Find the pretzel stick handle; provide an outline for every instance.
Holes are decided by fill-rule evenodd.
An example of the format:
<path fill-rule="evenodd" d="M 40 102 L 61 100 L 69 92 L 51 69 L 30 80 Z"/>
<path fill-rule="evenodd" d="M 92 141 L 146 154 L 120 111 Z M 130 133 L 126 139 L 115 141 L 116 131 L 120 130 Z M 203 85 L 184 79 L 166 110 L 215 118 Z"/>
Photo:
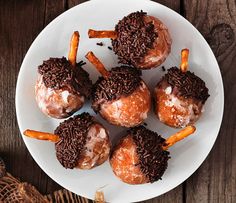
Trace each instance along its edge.
<path fill-rule="evenodd" d="M 71 39 L 70 44 L 70 48 L 69 52 L 68 59 L 73 66 L 75 66 L 76 62 L 76 59 L 78 48 L 80 36 L 78 31 L 75 31 L 72 36 Z"/>
<path fill-rule="evenodd" d="M 108 78 L 110 74 L 109 71 L 106 70 L 106 69 L 100 60 L 95 56 L 93 52 L 91 52 L 91 51 L 87 53 L 85 57 L 90 61 L 101 74 L 104 78 Z"/>
<path fill-rule="evenodd" d="M 89 28 L 88 33 L 89 38 L 107 38 L 116 39 L 117 37 L 117 33 L 116 31 L 108 30 L 103 30 L 99 31 L 91 29 L 90 30 Z"/>
<path fill-rule="evenodd" d="M 163 144 L 163 149 L 166 150 L 177 142 L 187 137 L 195 132 L 196 128 L 195 126 L 187 126 L 187 127 L 172 135 L 168 138 L 166 140 L 164 146 Z"/>
<path fill-rule="evenodd" d="M 104 193 L 101 191 L 96 191 L 95 196 L 95 203 L 105 203 Z"/>
<path fill-rule="evenodd" d="M 183 49 L 181 52 L 181 61 L 180 68 L 182 72 L 187 72 L 188 68 L 188 64 L 189 50 L 187 49 Z"/>
<path fill-rule="evenodd" d="M 28 129 L 23 132 L 23 133 L 25 136 L 41 140 L 45 140 L 49 141 L 56 142 L 60 140 L 59 136 L 54 134 L 43 132 L 31 130 Z"/>

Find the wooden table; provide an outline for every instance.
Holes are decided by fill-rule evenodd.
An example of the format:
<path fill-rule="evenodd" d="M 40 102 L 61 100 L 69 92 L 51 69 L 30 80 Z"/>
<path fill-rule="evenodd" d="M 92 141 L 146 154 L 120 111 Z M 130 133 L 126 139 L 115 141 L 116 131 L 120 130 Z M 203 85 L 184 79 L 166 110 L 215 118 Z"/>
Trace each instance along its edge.
<path fill-rule="evenodd" d="M 179 186 L 171 191 L 161 196 L 148 201 L 148 203 L 155 202 L 171 203 L 186 202 L 210 202 L 215 203 L 232 202 L 236 202 L 236 155 L 236 114 L 236 42 L 235 38 L 236 28 L 236 1 L 232 0 L 156 0 L 178 12 L 190 21 L 203 35 L 207 40 L 212 48 L 218 60 L 223 78 L 225 91 L 225 106 L 224 117 L 219 136 L 210 154 L 201 166 L 189 179 Z M 40 192 L 47 194 L 61 187 L 57 184 L 46 175 L 38 166 L 31 157 L 24 144 L 20 135 L 16 119 L 15 108 L 15 88 L 19 69 L 25 54 L 33 40 L 45 26 L 57 16 L 66 10 L 78 4 L 83 2 L 83 0 L 0 0 L 0 90 L 0 154 L 6 162 L 10 172 L 22 180 L 30 182 L 38 188 Z"/>

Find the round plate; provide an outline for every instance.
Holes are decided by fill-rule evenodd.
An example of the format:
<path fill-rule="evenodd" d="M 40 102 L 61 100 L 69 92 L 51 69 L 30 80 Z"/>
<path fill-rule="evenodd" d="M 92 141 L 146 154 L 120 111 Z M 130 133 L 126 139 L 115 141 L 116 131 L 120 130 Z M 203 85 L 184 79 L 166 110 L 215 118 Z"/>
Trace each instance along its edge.
<path fill-rule="evenodd" d="M 73 31 L 78 30 L 81 35 L 77 60 L 85 60 L 84 55 L 91 50 L 98 56 L 108 69 L 117 65 L 117 58 L 108 47 L 112 45 L 109 39 L 88 39 L 87 32 L 89 28 L 98 29 L 114 29 L 114 25 L 124 16 L 132 12 L 140 10 L 146 11 L 150 15 L 157 17 L 168 27 L 173 41 L 171 53 L 163 65 L 167 68 L 174 66 L 179 66 L 181 49 L 186 48 L 190 49 L 190 70 L 203 79 L 209 89 L 210 96 L 205 105 L 205 111 L 200 119 L 196 124 L 197 130 L 195 134 L 178 143 L 170 149 L 171 158 L 168 163 L 168 167 L 162 179 L 152 184 L 136 185 L 129 185 L 122 182 L 115 177 L 108 162 L 91 170 L 66 169 L 61 166 L 56 158 L 54 144 L 50 142 L 35 140 L 22 136 L 27 147 L 33 157 L 38 164 L 52 179 L 65 188 L 75 193 L 93 200 L 96 190 L 102 188 L 107 202 L 131 202 L 144 200 L 161 195 L 177 186 L 187 179 L 201 164 L 207 156 L 211 149 L 216 139 L 222 119 L 224 99 L 222 79 L 217 62 L 210 48 L 207 43 L 198 31 L 186 20 L 178 14 L 170 9 L 157 3 L 146 0 L 121 0 L 117 1 L 113 0 L 94 0 L 79 5 L 69 10 L 58 17 L 45 28 L 34 41 L 26 55 L 21 67 L 18 79 L 16 93 L 16 109 L 18 122 L 21 133 L 28 128 L 36 130 L 52 132 L 62 120 L 53 119 L 46 116 L 39 110 L 35 101 L 34 88 L 37 76 L 37 67 L 50 57 L 60 57 L 68 55 L 69 43 Z M 148 128 L 162 134 L 165 138 L 177 131 L 160 123 L 152 112 L 146 121 Z M 156 69 L 143 71 L 143 78 L 153 92 L 155 85 L 164 73 L 161 67 Z M 95 116 L 109 129 L 112 140 L 116 139 L 121 135 L 125 133 L 126 129 L 112 126 L 108 124 L 97 115 Z M 88 63 L 84 67 L 89 73 L 94 83 L 100 74 Z M 90 107 L 90 103 L 88 102 L 78 113 L 85 111 L 95 114 Z M 96 43 L 102 41 L 106 46 L 97 46 Z"/>

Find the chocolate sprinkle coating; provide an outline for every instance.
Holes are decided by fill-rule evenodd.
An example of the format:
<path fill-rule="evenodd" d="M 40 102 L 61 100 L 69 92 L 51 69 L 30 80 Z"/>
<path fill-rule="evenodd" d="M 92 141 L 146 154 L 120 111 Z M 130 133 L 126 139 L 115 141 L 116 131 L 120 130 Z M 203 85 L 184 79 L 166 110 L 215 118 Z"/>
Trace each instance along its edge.
<path fill-rule="evenodd" d="M 47 60 L 43 62 L 43 64 L 38 67 L 38 71 L 43 77 L 43 81 L 46 87 L 48 88 L 52 88 L 57 90 L 59 89 L 66 88 L 73 93 L 77 93 L 78 92 L 86 97 L 89 97 L 91 92 L 92 84 L 92 82 L 89 78 L 89 74 L 81 67 L 86 63 L 82 62 L 82 61 L 76 64 L 76 67 L 73 67 L 69 61 L 64 57 L 60 58 L 50 58 Z"/>
<path fill-rule="evenodd" d="M 95 122 L 93 117 L 88 113 L 83 113 L 75 116 L 66 120 L 59 125 L 54 132 L 54 134 L 59 135 L 60 139 L 56 144 L 55 142 L 56 154 L 57 158 L 62 165 L 66 168 L 68 168 L 72 169 L 77 166 L 80 155 L 80 154 L 84 148 L 87 138 L 87 134 L 90 127 Z"/>
<path fill-rule="evenodd" d="M 175 91 L 176 88 L 176 94 L 185 98 L 191 98 L 199 100 L 204 104 L 208 97 L 210 96 L 208 92 L 208 88 L 206 86 L 204 81 L 193 73 L 192 74 L 189 70 L 185 73 L 183 73 L 180 69 L 176 67 L 173 67 L 167 70 L 169 71 L 163 76 L 162 81 L 164 80 L 168 82 Z"/>
<path fill-rule="evenodd" d="M 100 77 L 94 85 L 92 91 L 92 107 L 96 113 L 100 110 L 100 106 L 104 103 L 108 101 L 111 101 L 115 99 L 119 99 L 122 96 L 127 96 L 134 92 L 140 85 L 141 83 L 141 71 L 135 68 L 130 67 L 126 66 L 120 66 L 122 67 L 117 67 L 113 68 L 108 72 L 110 72 L 110 76 L 108 78 Z"/>
<path fill-rule="evenodd" d="M 139 165 L 142 172 L 148 179 L 151 183 L 156 181 L 160 179 L 164 173 L 168 165 L 169 156 L 169 152 L 164 150 L 163 150 L 162 146 L 164 145 L 165 141 L 165 139 L 163 138 L 155 132 L 152 131 L 148 129 L 143 126 L 140 126 L 132 128 L 128 131 L 129 136 L 130 135 L 131 135 L 136 145 L 136 147 L 137 153 L 139 157 L 139 161 L 138 165 Z"/>
<path fill-rule="evenodd" d="M 138 67 L 139 63 L 143 62 L 143 59 L 149 49 L 152 49 L 154 42 L 158 35 L 154 27 L 153 23 L 144 23 L 144 17 L 147 16 L 147 13 L 142 11 L 139 11 L 132 13 L 120 20 L 114 29 L 117 33 L 117 39 L 112 40 L 112 44 L 114 52 L 118 55 L 119 62 L 125 64 L 132 65 Z"/>

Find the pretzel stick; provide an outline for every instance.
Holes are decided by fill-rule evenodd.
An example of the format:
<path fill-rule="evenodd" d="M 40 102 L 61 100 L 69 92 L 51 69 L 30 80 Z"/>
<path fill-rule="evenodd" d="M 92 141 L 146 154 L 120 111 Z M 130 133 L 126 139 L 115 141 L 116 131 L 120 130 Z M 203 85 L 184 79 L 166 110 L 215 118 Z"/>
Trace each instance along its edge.
<path fill-rule="evenodd" d="M 116 39 L 117 37 L 117 33 L 116 31 L 108 30 L 103 30 L 99 31 L 90 29 L 89 28 L 88 33 L 89 38 L 107 38 Z"/>
<path fill-rule="evenodd" d="M 183 49 L 181 52 L 181 61 L 180 68 L 182 72 L 187 72 L 188 68 L 188 62 L 189 50 L 187 49 Z"/>
<path fill-rule="evenodd" d="M 105 203 L 104 193 L 101 191 L 96 191 L 95 196 L 95 203 Z"/>
<path fill-rule="evenodd" d="M 187 126 L 187 127 L 172 135 L 168 138 L 166 140 L 164 146 L 163 144 L 163 149 L 166 150 L 177 142 L 181 140 L 195 132 L 196 129 L 195 126 Z"/>
<path fill-rule="evenodd" d="M 56 142 L 60 140 L 59 136 L 54 134 L 43 132 L 31 130 L 28 129 L 23 132 L 23 133 L 25 136 L 41 140 L 46 140 L 54 142 Z"/>
<path fill-rule="evenodd" d="M 110 74 L 109 71 L 107 71 L 101 61 L 95 56 L 93 52 L 92 53 L 91 51 L 87 53 L 85 57 L 90 61 L 101 74 L 104 78 L 108 78 Z"/>
<path fill-rule="evenodd" d="M 72 36 L 71 38 L 70 45 L 70 49 L 68 57 L 68 59 L 73 66 L 75 66 L 76 62 L 76 59 L 78 47 L 80 36 L 78 31 L 75 31 Z"/>

